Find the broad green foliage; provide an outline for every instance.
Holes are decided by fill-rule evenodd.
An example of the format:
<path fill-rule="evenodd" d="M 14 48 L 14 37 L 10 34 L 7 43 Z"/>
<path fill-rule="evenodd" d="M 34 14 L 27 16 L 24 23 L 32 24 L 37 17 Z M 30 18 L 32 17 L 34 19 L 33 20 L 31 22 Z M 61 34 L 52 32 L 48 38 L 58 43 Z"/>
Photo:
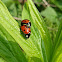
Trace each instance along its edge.
<path fill-rule="evenodd" d="M 9 5 L 9 9 L 12 16 L 17 16 L 17 10 L 15 4 L 13 3 L 10 7 Z"/>
<path fill-rule="evenodd" d="M 6 62 L 4 59 L 0 58 L 0 62 Z"/>
<path fill-rule="evenodd" d="M 27 62 L 27 61 L 19 46 L 16 42 L 15 38 L 17 39 L 18 35 L 20 36 L 19 27 L 18 27 L 18 23 L 12 17 L 9 13 L 6 7 L 5 6 L 0 0 L 0 57 L 4 58 L 7 62 L 19 62 L 20 61 L 20 62 Z M 19 38 L 20 40 L 18 40 L 20 42 L 21 41 L 21 38 Z M 13 36 L 15 36 L 13 37 Z M 16 37 L 14 38 L 14 37 Z M 15 35 L 16 34 L 16 35 Z M 17 37 L 16 36 L 17 36 Z M 20 59 L 21 58 L 21 59 Z"/>
<path fill-rule="evenodd" d="M 17 21 L 15 21 L 8 11 L 6 7 L 2 2 L 1 0 L 0 2 L 0 61 L 3 62 L 62 62 L 62 20 L 59 26 L 58 31 L 56 37 L 54 41 L 54 42 L 53 44 L 51 37 L 50 39 L 50 34 L 47 28 L 43 19 L 40 15 L 37 9 L 32 1 L 33 0 L 26 0 L 28 1 L 24 4 L 22 14 L 22 20 L 25 19 L 29 19 L 31 22 L 31 34 L 30 38 L 26 39 L 24 35 L 21 30 L 20 31 L 19 24 L 18 25 Z M 56 20 L 57 15 L 58 16 L 54 9 L 50 7 L 47 7 L 42 13 L 42 15 L 46 17 L 47 18 L 52 21 L 52 20 Z M 14 7 L 14 10 L 12 13 L 12 15 L 14 11 L 14 14 L 19 17 L 21 16 L 19 15 L 21 11 L 20 7 L 22 6 L 18 3 L 17 7 L 16 8 L 15 3 L 12 3 L 12 6 L 10 6 L 10 10 L 11 9 L 13 10 Z M 51 13 L 49 12 L 50 10 L 51 12 Z M 23 51 L 21 49 L 22 47 Z M 51 20 L 50 18 L 51 16 Z M 17 9 L 18 8 L 20 9 Z M 55 14 L 52 14 L 53 13 Z"/>
<path fill-rule="evenodd" d="M 42 10 L 41 15 L 46 17 L 48 19 L 54 22 L 55 22 L 57 15 L 57 14 L 53 8 L 49 7 L 48 7 L 43 11 Z"/>
<path fill-rule="evenodd" d="M 62 21 L 61 21 L 58 31 L 56 37 L 54 45 L 54 49 L 52 62 L 54 61 L 55 62 L 62 62 L 62 58 L 61 60 L 62 56 Z"/>
<path fill-rule="evenodd" d="M 60 8 L 61 11 L 62 9 L 62 0 L 51 0 L 51 2 L 52 2 L 59 8 Z"/>
<path fill-rule="evenodd" d="M 56 35 L 56 32 L 61 20 L 59 20 L 59 18 L 62 19 L 61 18 L 53 8 L 49 6 L 50 7 L 46 7 L 46 9 L 42 11 L 41 10 L 41 14 L 44 18 L 44 20 L 48 28 L 49 27 L 50 28 L 49 33 L 50 31 L 50 35 L 54 43 L 54 39 Z M 54 29 L 51 29 L 52 28 Z"/>
<path fill-rule="evenodd" d="M 41 0 L 34 0 L 35 3 L 39 3 L 43 1 Z"/>
<path fill-rule="evenodd" d="M 50 7 L 47 7 L 43 12 L 42 10 L 41 15 L 45 17 L 50 21 L 54 23 L 54 22 L 58 24 L 59 26 L 59 23 L 57 17 L 58 16 L 54 9 Z"/>
<path fill-rule="evenodd" d="M 2 4 L 2 2 L 0 1 L 0 8 L 1 10 L 0 10 L 0 30 L 1 31 L 0 34 L 1 34 L 1 36 L 5 37 L 6 40 L 7 40 L 7 42 L 11 43 L 11 45 L 12 46 L 11 49 L 14 48 L 14 51 L 12 50 L 12 52 L 17 51 L 15 53 L 13 53 L 15 55 L 17 54 L 17 55 L 20 55 L 19 57 L 18 56 L 16 58 L 18 58 L 19 59 L 20 56 L 22 56 L 22 58 L 20 60 L 24 60 L 22 59 L 24 56 L 21 55 L 23 53 L 19 50 L 19 46 L 18 46 L 19 43 L 20 47 L 22 47 L 22 48 L 25 51 L 28 56 L 30 56 L 31 58 L 34 57 L 34 58 L 40 58 L 41 56 L 40 46 L 39 46 L 38 42 L 41 41 L 41 37 L 39 36 L 39 32 L 38 35 L 39 37 L 37 37 L 37 34 L 35 33 L 35 30 L 31 32 L 35 33 L 35 36 L 34 36 L 34 34 L 31 34 L 31 38 L 27 39 L 24 38 L 24 36 L 22 36 L 22 34 L 20 35 L 20 30 L 16 21 L 12 17 L 9 13 L 6 7 L 5 6 L 4 4 Z M 7 51 L 8 53 L 7 54 L 12 56 L 12 53 L 10 51 L 9 52 Z M 14 62 L 18 60 L 16 60 L 13 58 L 13 60 L 12 60 Z M 38 29 L 36 28 L 36 31 L 38 32 Z M 26 58 L 25 58 L 24 62 L 26 62 Z M 18 46 L 17 49 L 15 47 Z M 31 29 L 33 30 L 34 28 Z M 3 54 L 4 52 L 2 53 Z M 2 38 L 0 37 L 0 38 Z M 36 38 L 37 37 L 37 39 Z M 2 40 L 1 41 L 2 42 Z M 16 43 L 16 42 L 18 42 Z M 5 50 L 7 50 L 5 49 Z M 7 59 L 7 57 L 6 58 Z M 41 60 L 39 59 L 39 60 Z M 3 14 L 3 15 L 2 15 Z M 36 36 L 36 37 L 35 36 Z M 5 42 L 5 41 L 4 41 Z M 15 43 L 15 44 L 14 44 Z M 17 43 L 18 43 L 18 44 Z M 10 44 L 9 44 L 10 45 Z M 19 52 L 18 52 L 19 51 Z M 5 53 L 6 54 L 6 53 Z M 16 54 L 15 54 L 16 53 Z M 9 59 L 8 59 L 9 60 Z M 19 60 L 18 61 L 19 61 Z"/>
<path fill-rule="evenodd" d="M 7 6 L 9 7 L 14 1 L 12 0 L 2 0 L 6 5 Z"/>
<path fill-rule="evenodd" d="M 61 21 L 59 26 L 58 31 L 56 35 L 54 46 L 56 46 L 56 43 L 60 43 L 62 39 L 59 41 L 58 41 L 60 38 L 62 31 L 62 21 Z"/>
<path fill-rule="evenodd" d="M 4 2 L 10 12 L 11 15 L 15 17 L 21 17 L 22 7 L 18 1 L 19 0 L 14 1 L 16 0 L 2 0 L 3 4 Z"/>
<path fill-rule="evenodd" d="M 51 48 L 52 50 L 52 43 L 47 29 L 42 18 L 40 16 L 38 11 L 35 7 L 32 1 L 30 0 L 28 0 L 28 4 L 30 13 L 33 20 L 33 21 L 37 27 L 44 42 L 43 46 L 41 47 L 44 47 L 43 50 L 45 49 L 45 52 L 42 52 L 46 54 L 46 60 L 45 58 L 46 61 L 50 60 L 50 56 L 52 52 Z"/>
<path fill-rule="evenodd" d="M 28 4 L 27 3 L 24 5 L 23 12 L 22 12 L 22 19 L 29 19 L 31 22 L 32 26 L 31 26 L 31 35 L 29 39 L 27 39 L 27 43 L 29 41 L 29 43 L 32 43 L 32 45 L 30 45 L 33 48 L 32 46 L 34 46 L 35 47 L 36 46 L 37 49 L 38 49 L 38 53 L 34 53 L 34 51 L 32 50 L 33 53 L 35 54 L 40 54 L 41 55 L 40 53 L 42 52 L 40 47 L 41 47 L 41 37 L 40 34 L 31 17 L 31 15 L 30 16 L 29 9 L 28 9 Z M 42 57 L 41 57 L 39 55 L 40 59 L 36 58 L 35 56 L 31 57 L 31 61 L 34 61 L 34 62 L 38 60 L 41 62 L 40 59 L 42 59 L 43 60 Z M 34 45 L 33 45 L 34 42 Z M 34 46 L 34 45 L 36 45 Z M 31 40 L 31 41 L 30 41 Z M 40 49 L 39 48 L 40 48 Z M 31 54 L 32 54 L 32 53 Z"/>

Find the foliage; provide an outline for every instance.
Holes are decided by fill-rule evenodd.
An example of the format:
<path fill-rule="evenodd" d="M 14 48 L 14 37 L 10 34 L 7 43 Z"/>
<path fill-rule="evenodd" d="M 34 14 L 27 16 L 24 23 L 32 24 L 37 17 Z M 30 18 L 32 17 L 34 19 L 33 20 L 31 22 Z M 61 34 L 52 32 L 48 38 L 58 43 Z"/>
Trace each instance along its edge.
<path fill-rule="evenodd" d="M 42 7 L 44 6 L 38 3 L 42 2 L 42 0 L 34 0 L 34 3 L 33 2 L 32 0 L 27 0 L 27 2 L 23 3 L 21 3 L 17 0 L 16 1 L 12 0 L 3 0 L 1 1 L 0 2 L 0 62 L 62 62 L 62 5 L 58 4 L 62 2 L 60 0 L 58 3 L 58 0 L 50 0 L 50 1 L 49 5 L 50 4 L 57 6 L 58 7 L 54 7 L 54 8 L 50 6 L 46 5 L 48 6 Z M 24 35 L 20 29 L 20 27 L 19 29 L 20 23 L 22 21 L 17 20 L 13 20 L 15 19 L 11 16 L 22 18 L 23 19 L 21 20 L 26 19 L 30 20 L 32 25 L 31 28 L 31 34 L 30 38 L 26 39 Z M 4 2 L 5 4 L 5 5 L 3 4 Z M 23 6 L 23 11 L 22 9 Z M 48 0 L 46 1 L 48 2 Z M 6 9 L 8 8 L 8 10 Z M 38 11 L 37 9 L 38 7 Z M 34 4 L 35 3 L 35 6 Z M 7 8 L 6 7 L 7 5 Z"/>

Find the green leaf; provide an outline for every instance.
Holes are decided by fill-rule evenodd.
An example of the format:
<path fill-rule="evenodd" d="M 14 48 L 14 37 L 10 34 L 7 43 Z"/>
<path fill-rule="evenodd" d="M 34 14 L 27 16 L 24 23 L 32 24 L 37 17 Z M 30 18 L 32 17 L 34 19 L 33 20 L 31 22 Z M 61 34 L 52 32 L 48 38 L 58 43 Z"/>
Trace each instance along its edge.
<path fill-rule="evenodd" d="M 45 25 L 44 21 L 43 21 L 43 19 L 40 17 L 38 10 L 36 9 L 36 7 L 34 6 L 33 2 L 30 0 L 27 1 L 28 2 L 26 5 L 24 5 L 24 9 L 22 14 L 22 19 L 29 19 L 31 21 L 32 24 L 31 30 L 34 30 L 35 33 L 34 35 L 36 34 L 36 31 L 34 27 L 36 27 L 39 31 L 38 33 L 40 33 L 41 36 L 43 40 L 44 43 L 42 46 L 43 49 L 46 49 L 44 50 L 45 52 L 42 53 L 45 53 L 44 55 L 46 56 L 46 58 L 43 57 L 45 62 L 46 61 L 46 62 L 50 60 L 50 56 L 52 52 L 52 44 L 49 33 Z M 34 33 L 31 31 L 32 32 L 31 35 Z M 44 45 L 44 48 L 43 48 L 43 45 Z M 33 27 L 34 29 L 32 29 Z M 32 36 L 35 37 L 35 36 Z M 38 35 L 37 35 L 38 36 Z"/>
<path fill-rule="evenodd" d="M 41 0 L 34 0 L 35 3 L 39 3 L 43 1 Z"/>
<path fill-rule="evenodd" d="M 62 20 L 59 26 L 57 34 L 55 40 L 54 44 L 54 48 L 52 56 L 52 62 L 62 62 Z"/>
<path fill-rule="evenodd" d="M 25 56 L 21 50 L 21 49 L 17 43 L 17 40 L 15 39 L 18 39 L 19 43 L 23 41 L 20 41 L 23 39 L 21 39 L 23 37 L 20 36 L 20 32 L 18 24 L 13 18 L 8 11 L 4 4 L 0 1 L 0 57 L 4 58 L 7 62 L 27 62 L 27 61 Z M 19 36 L 19 37 L 18 38 L 18 36 Z M 15 38 L 14 39 L 14 37 L 15 37 Z M 21 38 L 20 38 L 20 37 L 21 37 Z"/>
<path fill-rule="evenodd" d="M 62 0 L 58 1 L 60 0 L 51 0 L 51 2 L 53 2 L 62 12 Z"/>
<path fill-rule="evenodd" d="M 17 62 L 18 61 L 18 62 L 21 62 L 21 60 L 23 60 L 23 62 L 27 62 L 26 58 L 25 58 L 25 56 L 22 54 L 22 52 L 20 52 L 20 49 L 18 45 L 19 44 L 21 48 L 23 49 L 28 56 L 32 58 L 33 57 L 38 59 L 41 60 L 40 58 L 41 58 L 41 49 L 38 43 L 41 41 L 41 36 L 39 35 L 39 32 L 38 30 L 33 23 L 34 27 L 35 27 L 35 30 L 33 30 L 34 28 L 32 27 L 32 30 L 31 30 L 33 34 L 31 34 L 30 38 L 27 39 L 24 37 L 24 34 L 22 34 L 22 32 L 20 33 L 20 29 L 17 22 L 13 18 L 9 13 L 6 7 L 5 6 L 0 0 L 0 33 L 2 37 L 4 37 L 5 38 L 5 40 L 7 40 L 7 41 L 4 41 L 4 42 L 7 42 L 10 43 L 10 44 L 4 46 L 5 47 L 5 51 L 6 51 L 6 49 L 9 51 L 5 52 L 5 55 L 2 56 L 6 57 L 7 60 L 7 57 L 6 56 L 8 55 L 9 56 L 10 55 L 11 58 L 8 59 L 9 60 L 11 59 L 12 60 L 12 62 Z M 9 45 L 11 49 L 11 51 L 8 50 L 9 49 L 9 46 L 8 49 L 7 49 L 7 47 Z M 36 30 L 36 33 L 35 33 L 35 30 Z M 34 33 L 35 33 L 35 36 L 34 36 Z M 4 50 L 2 54 L 4 53 Z M 13 57 L 15 56 L 16 58 Z M 38 38 L 37 35 L 38 35 Z M 3 42 L 3 41 L 0 41 Z M 19 54 L 18 51 L 19 51 Z M 36 33 L 38 33 L 36 34 Z M 3 38 L 2 39 L 3 40 Z M 17 44 L 17 43 L 19 43 Z M 1 46 L 3 46 L 1 45 Z M 16 49 L 16 48 L 18 48 Z M 12 50 L 12 49 L 14 49 Z M 11 52 L 13 52 L 11 53 Z M 16 52 L 14 53 L 14 52 Z M 15 53 L 17 53 L 15 54 Z M 7 55 L 5 56 L 5 55 Z M 13 56 L 13 55 L 15 55 Z M 15 43 L 15 44 L 14 44 Z M 6 46 L 6 47 L 5 46 Z M 22 54 L 22 55 L 21 55 Z M 22 55 L 23 55 L 23 56 Z M 11 56 L 12 56 L 12 57 Z M 21 58 L 21 59 L 20 59 Z"/>
<path fill-rule="evenodd" d="M 34 61 L 39 60 L 41 62 L 39 58 L 41 58 L 42 61 L 41 48 L 40 49 L 41 45 L 40 47 L 41 43 L 40 45 L 41 41 L 41 37 L 39 32 L 32 19 L 29 12 L 28 8 L 28 4 L 26 3 L 23 8 L 22 15 L 22 19 L 26 19 L 30 20 L 32 25 L 31 26 L 31 35 L 29 39 L 27 39 L 27 44 L 29 40 L 29 44 L 32 48 L 33 48 L 31 52 L 31 54 L 34 54 L 34 57 L 33 55 L 29 55 L 32 56 L 30 61 L 32 62 L 32 61 L 36 62 Z M 30 45 L 31 42 L 33 44 Z M 33 50 L 34 48 L 35 52 Z M 36 51 L 37 48 L 37 53 Z M 40 54 L 40 55 L 39 56 L 39 54 Z M 37 58 L 37 56 L 38 56 L 38 57 Z M 36 59 L 33 59 L 34 58 Z"/>
<path fill-rule="evenodd" d="M 15 0 L 2 0 L 2 1 L 7 7 L 11 15 L 15 17 L 21 17 L 22 9 L 22 7 L 18 0 L 14 1 Z"/>
<path fill-rule="evenodd" d="M 14 4 L 11 4 L 8 8 L 9 11 L 12 16 L 17 17 L 21 17 L 22 12 L 22 8 L 20 3 L 16 4 L 17 3 L 12 3 Z"/>
<path fill-rule="evenodd" d="M 16 15 L 17 17 L 17 11 L 15 3 L 14 3 L 8 7 L 8 11 L 9 10 L 11 15 L 15 17 Z"/>
<path fill-rule="evenodd" d="M 8 7 L 15 1 L 11 0 L 0 0 L 4 3 L 6 3 L 4 4 Z"/>
<path fill-rule="evenodd" d="M 17 8 L 17 14 L 18 12 L 17 17 L 19 17 L 20 18 L 22 14 L 22 6 L 19 2 Z"/>
<path fill-rule="evenodd" d="M 62 30 L 58 40 L 57 39 L 58 43 L 57 41 L 53 54 L 53 57 L 52 62 L 62 62 Z"/>
<path fill-rule="evenodd" d="M 62 31 L 62 22 L 61 20 L 58 30 L 58 32 L 57 32 L 54 44 L 55 47 L 57 45 L 55 44 L 62 42 L 57 40 L 61 37 L 60 36 Z"/>
<path fill-rule="evenodd" d="M 7 62 L 2 58 L 0 58 L 0 62 Z"/>
<path fill-rule="evenodd" d="M 17 62 L 21 61 L 22 62 L 26 61 L 27 62 L 26 59 L 19 46 L 11 36 L 4 28 L 4 27 L 0 25 L 0 56 L 6 60 L 6 61 L 15 62 L 13 61 Z M 3 28 L 3 29 L 2 30 L 2 28 Z M 20 58 L 21 58 L 21 59 L 20 60 Z"/>
<path fill-rule="evenodd" d="M 45 52 L 42 52 L 46 54 L 45 57 L 46 55 L 46 60 L 44 57 L 45 61 L 49 61 L 50 60 L 50 56 L 52 51 L 52 45 L 51 41 L 48 30 L 47 29 L 42 18 L 40 16 L 38 11 L 31 0 L 28 0 L 28 3 L 30 11 L 31 16 L 33 20 L 39 31 L 41 36 L 44 43 L 44 45 L 42 47 L 44 46 L 45 50 Z"/>
<path fill-rule="evenodd" d="M 54 9 L 52 7 L 48 7 L 43 11 L 42 10 L 41 15 L 45 17 L 50 21 L 54 23 L 55 21 L 58 25 L 59 23 L 57 17 L 58 16 Z"/>

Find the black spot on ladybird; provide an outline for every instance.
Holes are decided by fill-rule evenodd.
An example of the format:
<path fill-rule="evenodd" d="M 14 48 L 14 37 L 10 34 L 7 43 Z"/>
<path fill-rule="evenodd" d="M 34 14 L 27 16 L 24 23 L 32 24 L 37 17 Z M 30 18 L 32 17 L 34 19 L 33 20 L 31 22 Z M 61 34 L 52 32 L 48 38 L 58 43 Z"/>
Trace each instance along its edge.
<path fill-rule="evenodd" d="M 25 30 L 24 29 L 24 31 L 25 31 Z"/>

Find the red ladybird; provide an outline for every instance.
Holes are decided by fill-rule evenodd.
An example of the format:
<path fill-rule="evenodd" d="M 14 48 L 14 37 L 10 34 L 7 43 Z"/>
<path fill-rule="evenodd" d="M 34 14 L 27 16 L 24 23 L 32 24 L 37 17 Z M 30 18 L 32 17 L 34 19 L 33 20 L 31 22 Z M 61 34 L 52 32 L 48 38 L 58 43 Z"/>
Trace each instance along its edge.
<path fill-rule="evenodd" d="M 31 22 L 29 20 L 25 19 L 26 20 L 22 20 L 21 25 L 21 26 L 25 25 L 30 28 L 31 26 Z"/>
<path fill-rule="evenodd" d="M 21 25 L 21 30 L 22 30 L 26 37 L 27 38 L 29 38 L 31 33 L 31 29 L 29 28 L 25 25 L 23 25 L 22 27 Z"/>

